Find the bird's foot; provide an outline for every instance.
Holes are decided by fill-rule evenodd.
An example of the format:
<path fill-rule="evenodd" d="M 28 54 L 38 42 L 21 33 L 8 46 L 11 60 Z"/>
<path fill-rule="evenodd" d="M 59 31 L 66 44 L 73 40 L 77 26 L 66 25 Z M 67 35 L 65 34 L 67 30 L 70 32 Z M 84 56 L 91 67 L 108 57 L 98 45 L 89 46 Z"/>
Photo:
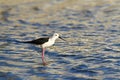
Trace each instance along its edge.
<path fill-rule="evenodd" d="M 52 63 L 54 63 L 54 61 L 46 61 L 48 62 L 43 62 L 44 67 L 45 66 L 48 65 Z"/>
<path fill-rule="evenodd" d="M 43 64 L 44 66 L 48 65 L 48 64 L 44 62 Z"/>

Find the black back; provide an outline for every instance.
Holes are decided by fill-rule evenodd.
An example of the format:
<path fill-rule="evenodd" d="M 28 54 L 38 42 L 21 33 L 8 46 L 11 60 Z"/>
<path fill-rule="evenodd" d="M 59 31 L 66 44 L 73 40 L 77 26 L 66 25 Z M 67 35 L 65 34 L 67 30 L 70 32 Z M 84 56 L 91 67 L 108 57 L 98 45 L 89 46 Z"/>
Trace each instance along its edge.
<path fill-rule="evenodd" d="M 48 41 L 50 39 L 48 38 L 40 38 L 30 41 L 22 42 L 25 43 L 29 43 L 37 45 L 41 45 Z"/>

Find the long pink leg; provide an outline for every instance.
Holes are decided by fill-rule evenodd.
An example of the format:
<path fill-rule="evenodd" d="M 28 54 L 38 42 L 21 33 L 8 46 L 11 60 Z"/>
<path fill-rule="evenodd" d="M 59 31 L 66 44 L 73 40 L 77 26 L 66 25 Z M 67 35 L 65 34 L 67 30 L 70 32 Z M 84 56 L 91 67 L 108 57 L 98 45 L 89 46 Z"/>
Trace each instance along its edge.
<path fill-rule="evenodd" d="M 45 48 L 43 48 L 42 51 L 42 61 L 44 65 L 46 64 L 44 58 Z"/>

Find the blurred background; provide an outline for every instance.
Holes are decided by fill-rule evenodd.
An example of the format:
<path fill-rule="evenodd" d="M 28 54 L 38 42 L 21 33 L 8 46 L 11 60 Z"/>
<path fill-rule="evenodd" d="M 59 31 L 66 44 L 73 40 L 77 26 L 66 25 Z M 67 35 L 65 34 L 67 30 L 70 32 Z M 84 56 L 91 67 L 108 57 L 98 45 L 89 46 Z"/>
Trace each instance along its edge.
<path fill-rule="evenodd" d="M 120 78 L 120 0 L 0 0 L 0 80 L 119 80 Z M 47 67 L 42 65 L 41 56 L 38 54 L 41 54 L 41 48 L 38 46 L 27 44 L 22 44 L 17 41 L 25 41 L 35 39 L 41 37 L 51 36 L 55 32 L 59 33 L 62 37 L 68 41 L 68 44 L 58 39 L 55 45 L 47 49 L 45 56 L 48 63 Z"/>

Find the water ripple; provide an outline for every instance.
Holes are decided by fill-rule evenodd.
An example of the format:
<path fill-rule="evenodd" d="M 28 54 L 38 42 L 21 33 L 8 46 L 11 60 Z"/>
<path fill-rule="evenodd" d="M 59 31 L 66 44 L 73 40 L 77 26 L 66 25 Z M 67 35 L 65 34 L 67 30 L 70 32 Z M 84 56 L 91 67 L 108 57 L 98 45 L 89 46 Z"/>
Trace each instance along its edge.
<path fill-rule="evenodd" d="M 0 80 L 57 80 L 119 80 L 120 78 L 120 38 L 119 40 L 120 34 L 120 28 L 119 24 L 120 20 L 119 18 L 120 10 L 119 6 L 118 6 L 120 2 L 117 0 L 112 0 L 108 1 L 102 0 L 98 2 L 90 0 L 89 1 L 85 0 L 70 0 L 72 1 L 66 0 L 45 0 L 41 1 L 37 0 L 33 0 L 32 2 L 26 2 L 28 1 L 23 2 L 22 0 L 17 1 L 11 4 L 5 4 L 9 1 L 3 0 L 3 4 L 0 3 L 0 60 Z M 57 39 L 54 47 L 46 48 L 45 57 L 47 65 L 42 65 L 41 54 L 41 50 L 40 46 L 37 46 L 29 44 L 24 44 L 19 41 L 25 41 L 38 38 L 39 37 L 47 37 L 55 32 L 59 33 L 68 43 L 62 41 Z M 11 5 L 14 4 L 14 6 Z"/>
<path fill-rule="evenodd" d="M 88 66 L 84 65 L 77 65 L 79 66 L 72 67 L 70 70 L 70 72 L 74 73 L 78 73 L 83 74 L 90 76 L 97 76 L 99 74 L 95 71 L 91 70 L 89 70 Z"/>

